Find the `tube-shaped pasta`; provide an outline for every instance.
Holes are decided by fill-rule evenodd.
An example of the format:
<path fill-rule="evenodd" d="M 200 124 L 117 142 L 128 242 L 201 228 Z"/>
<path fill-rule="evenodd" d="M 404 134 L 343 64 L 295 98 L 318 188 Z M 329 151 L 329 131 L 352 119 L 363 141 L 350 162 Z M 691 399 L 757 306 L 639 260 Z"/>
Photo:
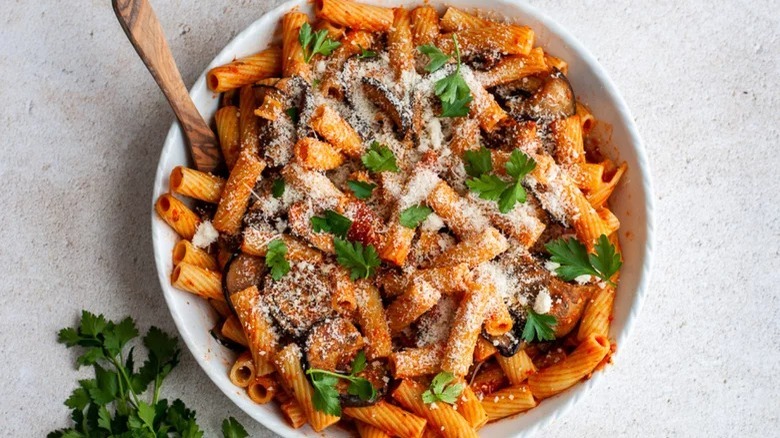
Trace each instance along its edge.
<path fill-rule="evenodd" d="M 492 227 L 488 227 L 483 232 L 471 235 L 443 253 L 434 259 L 433 265 L 444 266 L 449 266 L 464 263 L 473 268 L 482 263 L 489 261 L 509 248 L 509 244 L 507 240 L 499 231 Z"/>
<path fill-rule="evenodd" d="M 461 52 L 466 53 L 479 53 L 492 52 L 512 55 L 519 54 L 526 55 L 531 51 L 534 39 L 534 32 L 529 27 L 503 24 L 497 23 L 487 27 L 479 27 L 460 30 L 456 32 Z M 451 34 L 442 34 L 437 39 L 437 45 L 444 53 L 454 53 L 454 42 Z"/>
<path fill-rule="evenodd" d="M 578 345 L 572 353 L 563 360 L 539 371 L 528 378 L 528 384 L 531 391 L 536 398 L 543 399 L 557 394 L 569 388 L 590 374 L 609 352 L 610 344 L 606 337 L 591 335 Z"/>
<path fill-rule="evenodd" d="M 393 13 L 394 17 L 392 26 L 387 33 L 387 47 L 390 65 L 394 72 L 396 80 L 400 81 L 404 74 L 414 70 L 414 49 L 412 41 L 411 23 L 409 11 L 402 7 L 393 8 Z"/>
<path fill-rule="evenodd" d="M 265 232 L 251 227 L 244 229 L 241 251 L 253 256 L 264 257 L 267 252 L 267 245 L 273 240 L 280 237 L 277 233 L 271 232 Z M 321 262 L 323 257 L 321 253 L 295 237 L 284 234 L 280 236 L 287 248 L 287 253 L 286 258 L 291 261 L 305 261 L 315 263 Z"/>
<path fill-rule="evenodd" d="M 207 73 L 207 82 L 209 87 L 213 92 L 218 93 L 252 84 L 262 79 L 278 76 L 281 72 L 281 49 L 275 47 L 271 47 L 257 54 L 250 56 L 238 59 L 228 64 L 213 68 Z"/>
<path fill-rule="evenodd" d="M 591 336 L 600 336 L 604 337 L 608 336 L 610 321 L 615 295 L 614 287 L 608 286 L 607 287 L 598 289 L 588 302 L 585 307 L 577 334 L 577 339 L 581 342 Z"/>
<path fill-rule="evenodd" d="M 382 260 L 395 264 L 397 266 L 403 266 L 410 251 L 413 239 L 415 234 L 415 230 L 405 227 L 396 219 L 389 224 L 386 234 L 383 237 L 377 250 L 379 255 Z"/>
<path fill-rule="evenodd" d="M 441 19 L 441 25 L 442 29 L 448 32 L 453 32 L 464 29 L 484 27 L 491 25 L 492 22 L 454 7 L 448 7 Z"/>
<path fill-rule="evenodd" d="M 200 222 L 199 217 L 182 202 L 173 196 L 167 193 L 161 195 L 155 203 L 155 209 L 158 215 L 180 236 L 185 239 L 191 240 L 195 233 Z"/>
<path fill-rule="evenodd" d="M 569 74 L 568 73 L 568 63 L 564 60 L 560 58 L 554 56 L 548 53 L 544 53 L 544 59 L 546 64 L 551 68 L 555 68 L 561 72 L 565 75 Z"/>
<path fill-rule="evenodd" d="M 420 348 L 409 348 L 393 352 L 389 357 L 389 364 L 391 372 L 395 378 L 407 378 L 418 377 L 437 373 L 440 369 L 441 360 L 444 353 L 444 346 L 438 343 L 434 343 Z"/>
<path fill-rule="evenodd" d="M 246 387 L 247 394 L 252 401 L 259 404 L 264 404 L 269 402 L 274 398 L 274 394 L 279 390 L 277 382 L 272 378 L 268 376 L 256 376 Z"/>
<path fill-rule="evenodd" d="M 320 19 L 315 23 L 314 28 L 316 31 L 325 30 L 328 32 L 328 37 L 334 40 L 339 40 L 344 36 L 346 27 L 332 23 L 329 21 Z"/>
<path fill-rule="evenodd" d="M 385 357 L 389 356 L 392 350 L 391 336 L 381 299 L 378 289 L 368 281 L 364 280 L 359 280 L 356 284 L 355 294 L 357 299 L 358 309 L 357 320 L 367 340 L 366 355 L 369 360 Z"/>
<path fill-rule="evenodd" d="M 302 25 L 308 22 L 308 16 L 300 11 L 294 10 L 285 14 L 282 19 L 282 76 L 287 77 L 298 75 L 307 78 L 311 72 L 309 64 L 305 62 L 303 50 L 299 40 L 299 32 Z"/>
<path fill-rule="evenodd" d="M 186 263 L 179 263 L 173 270 L 171 276 L 171 283 L 173 287 L 207 298 L 218 300 L 224 300 L 224 296 L 222 292 L 221 275 L 219 272 L 212 271 Z"/>
<path fill-rule="evenodd" d="M 441 297 L 441 293 L 427 282 L 423 281 L 418 281 L 411 284 L 404 294 L 400 296 L 387 307 L 386 314 L 389 328 L 392 334 L 397 334 L 407 327 L 424 313 L 434 306 L 438 302 Z"/>
<path fill-rule="evenodd" d="M 577 114 L 569 117 L 556 120 L 551 123 L 552 136 L 555 146 L 554 157 L 559 164 L 564 165 L 585 161 L 585 156 L 581 125 L 579 117 Z"/>
<path fill-rule="evenodd" d="M 478 429 L 488 422 L 488 417 L 479 399 L 469 386 L 465 386 L 455 405 L 456 409 L 471 426 L 473 429 Z"/>
<path fill-rule="evenodd" d="M 338 73 L 342 68 L 347 59 L 357 54 L 360 54 L 363 49 L 368 49 L 373 45 L 374 39 L 373 33 L 359 30 L 349 30 L 340 43 L 342 43 L 331 55 L 328 59 L 328 68 L 322 76 L 320 88 L 324 95 L 339 99 L 343 99 L 343 90 L 341 81 L 339 80 Z"/>
<path fill-rule="evenodd" d="M 595 118 L 587 106 L 577 101 L 576 106 L 576 114 L 580 117 L 580 121 L 582 126 L 583 135 L 587 135 L 592 129 L 595 122 Z"/>
<path fill-rule="evenodd" d="M 477 283 L 472 281 L 467 283 L 468 291 L 462 299 L 455 314 L 441 365 L 442 371 L 448 371 L 460 377 L 465 376 L 473 359 L 473 353 L 484 321 L 488 303 L 491 293 L 490 288 L 484 283 Z"/>
<path fill-rule="evenodd" d="M 608 182 L 601 184 L 594 190 L 587 194 L 587 199 L 594 208 L 597 208 L 603 205 L 611 195 L 619 182 L 621 178 L 627 169 L 627 163 L 622 163 L 615 172 Z"/>
<path fill-rule="evenodd" d="M 411 22 L 412 38 L 414 47 L 425 45 L 433 44 L 439 33 L 439 19 L 437 11 L 433 8 L 429 6 L 421 6 L 412 10 L 411 15 Z"/>
<path fill-rule="evenodd" d="M 529 202 L 518 204 L 510 211 L 506 213 L 501 213 L 496 202 L 480 199 L 477 195 L 470 193 L 467 198 L 474 202 L 489 219 L 492 224 L 508 236 L 514 239 L 524 247 L 528 248 L 532 247 L 541 236 L 546 227 L 545 223 L 540 220 L 534 206 Z"/>
<path fill-rule="evenodd" d="M 344 159 L 343 155 L 335 148 L 328 143 L 320 141 L 314 138 L 306 137 L 297 141 L 294 147 L 294 154 L 298 163 L 309 169 L 316 170 L 329 170 L 337 168 L 343 163 Z"/>
<path fill-rule="evenodd" d="M 475 119 L 464 117 L 454 118 L 452 129 L 453 133 L 450 143 L 450 148 L 454 154 L 462 157 L 467 150 L 474 150 L 479 149 L 480 129 L 479 122 Z"/>
<path fill-rule="evenodd" d="M 481 128 L 487 132 L 491 132 L 504 120 L 508 118 L 508 114 L 498 103 L 493 95 L 487 91 L 470 71 L 464 77 L 470 89 L 473 99 L 470 105 L 469 116 L 478 120 Z"/>
<path fill-rule="evenodd" d="M 215 114 L 215 123 L 220 145 L 224 159 L 229 170 L 233 167 L 240 151 L 239 124 L 239 112 L 238 107 L 230 105 L 220 108 Z"/>
<path fill-rule="evenodd" d="M 531 359 L 525 351 L 521 349 L 512 356 L 510 357 L 506 357 L 500 354 L 496 356 L 496 360 L 501 368 L 504 372 L 511 385 L 519 385 L 525 381 L 530 375 L 537 371 Z"/>
<path fill-rule="evenodd" d="M 359 3 L 349 0 L 317 0 L 315 3 L 315 10 L 317 18 L 321 18 L 345 27 L 375 32 L 389 30 L 393 23 L 393 13 L 392 9 L 371 5 Z"/>
<path fill-rule="evenodd" d="M 483 366 L 478 373 L 472 380 L 469 386 L 476 393 L 484 395 L 489 394 L 507 385 L 507 380 L 506 376 L 501 368 L 495 364 L 488 364 L 487 366 Z"/>
<path fill-rule="evenodd" d="M 269 121 L 276 121 L 282 113 L 286 104 L 283 102 L 284 96 L 277 90 L 265 92 L 262 98 L 262 104 L 254 110 L 254 115 Z"/>
<path fill-rule="evenodd" d="M 392 437 L 381 429 L 376 427 L 360 421 L 356 421 L 355 424 L 357 430 L 360 438 L 390 438 Z"/>
<path fill-rule="evenodd" d="M 281 411 L 284 418 L 291 427 L 295 429 L 302 427 L 306 422 L 306 414 L 298 401 L 294 398 L 291 398 L 280 404 Z"/>
<path fill-rule="evenodd" d="M 364 407 L 347 407 L 343 409 L 344 414 L 348 416 L 380 429 L 392 436 L 404 438 L 420 438 L 426 425 L 426 420 L 415 415 L 385 401 L 380 401 L 376 404 Z"/>
<path fill-rule="evenodd" d="M 265 162 L 246 152 L 242 152 L 231 173 L 226 184 L 213 220 L 214 227 L 221 232 L 232 235 L 237 234 L 240 230 L 244 214 L 247 208 L 252 190 L 266 165 Z"/>
<path fill-rule="evenodd" d="M 601 207 L 597 209 L 597 213 L 606 225 L 608 230 L 607 235 L 611 235 L 618 230 L 620 226 L 620 221 L 609 208 Z"/>
<path fill-rule="evenodd" d="M 462 415 L 461 415 L 451 406 L 445 403 L 436 403 L 436 406 L 426 405 L 422 399 L 422 395 L 426 388 L 421 384 L 415 381 L 408 379 L 403 379 L 400 384 L 392 393 L 392 397 L 403 406 L 418 415 L 426 419 L 432 429 L 437 430 L 442 437 L 447 438 L 477 438 L 478 436 L 475 431 Z"/>
<path fill-rule="evenodd" d="M 293 233 L 304 239 L 316 248 L 323 252 L 331 254 L 335 253 L 333 241 L 333 235 L 329 233 L 315 233 L 312 228 L 310 221 L 314 214 L 312 207 L 305 202 L 298 202 L 290 206 L 288 213 L 288 221 Z M 245 241 L 246 239 L 246 230 L 245 232 Z"/>
<path fill-rule="evenodd" d="M 222 326 L 221 331 L 222 335 L 227 338 L 239 344 L 244 346 L 248 346 L 248 342 L 245 335 L 242 327 L 238 317 L 231 312 L 231 315 L 226 318 Z"/>
<path fill-rule="evenodd" d="M 350 280 L 349 275 L 345 268 L 339 266 L 334 268 L 328 273 L 328 277 L 332 292 L 332 307 L 343 316 L 349 317 L 354 313 L 357 308 L 357 301 L 355 293 L 355 284 Z"/>
<path fill-rule="evenodd" d="M 489 70 L 475 73 L 475 77 L 485 88 L 489 88 L 521 79 L 528 76 L 548 71 L 549 68 L 545 61 L 544 53 L 541 48 L 535 48 L 527 55 L 520 55 L 508 56 L 504 58 L 495 66 Z"/>
<path fill-rule="evenodd" d="M 254 88 L 250 85 L 242 86 L 239 92 L 239 132 L 240 152 L 248 151 L 252 155 L 256 155 L 259 150 L 259 142 L 257 122 L 257 117 L 254 111 L 257 106 L 257 102 Z M 240 156 L 236 160 L 240 160 Z"/>
<path fill-rule="evenodd" d="M 251 352 L 245 351 L 237 357 L 229 373 L 229 377 L 232 383 L 238 387 L 245 388 L 255 379 L 255 368 L 251 356 Z"/>
<path fill-rule="evenodd" d="M 209 173 L 202 172 L 182 166 L 176 166 L 172 171 L 170 177 L 170 188 L 175 192 L 185 196 L 211 203 L 218 203 L 225 184 L 225 180 Z"/>
<path fill-rule="evenodd" d="M 495 355 L 496 355 L 497 351 L 496 347 L 491 343 L 484 338 L 480 336 L 475 347 L 474 354 L 474 363 L 482 362 Z"/>
<path fill-rule="evenodd" d="M 439 217 L 440 216 L 455 235 L 462 239 L 489 227 L 489 221 L 470 200 L 463 198 L 451 187 L 445 181 L 440 181 L 427 196 L 427 203 Z"/>
<path fill-rule="evenodd" d="M 602 179 L 604 172 L 604 165 L 601 163 L 589 163 L 583 161 L 564 167 L 567 173 L 580 189 L 584 192 L 589 194 L 599 189 L 604 183 Z"/>
<path fill-rule="evenodd" d="M 341 117 L 337 111 L 326 105 L 321 105 L 313 112 L 310 122 L 311 126 L 319 135 L 323 137 L 333 146 L 348 156 L 355 158 L 359 158 L 363 151 L 363 147 L 362 142 L 359 136 L 346 120 Z"/>
<path fill-rule="evenodd" d="M 490 422 L 513 415 L 534 408 L 537 404 L 534 398 L 534 394 L 529 390 L 528 385 L 518 385 L 509 387 L 485 396 L 481 402 Z"/>
<path fill-rule="evenodd" d="M 406 276 L 401 276 L 397 274 L 390 274 L 382 277 L 382 283 L 385 294 L 385 296 L 390 297 L 400 295 L 406 291 L 407 285 L 422 281 L 428 283 L 438 290 L 442 294 L 451 294 L 462 292 L 469 273 L 469 268 L 467 264 L 463 263 L 451 266 L 430 268 L 418 270 Z"/>
<path fill-rule="evenodd" d="M 273 322 L 267 312 L 261 305 L 260 292 L 256 286 L 252 286 L 231 295 L 232 303 L 245 334 L 255 364 L 270 360 L 274 355 L 277 348 L 278 338 Z"/>
<path fill-rule="evenodd" d="M 232 309 L 228 305 L 225 301 L 216 300 L 212 299 L 209 299 L 208 302 L 221 318 L 227 318 L 233 315 Z"/>
<path fill-rule="evenodd" d="M 302 354 L 300 348 L 297 344 L 291 343 L 278 352 L 273 361 L 283 385 L 293 396 L 295 400 L 299 403 L 305 414 L 313 430 L 319 432 L 331 425 L 339 421 L 340 417 L 327 414 L 320 411 L 315 408 L 312 401 L 314 390 L 305 375 L 301 365 Z"/>
<path fill-rule="evenodd" d="M 494 285 L 490 285 L 489 289 L 490 289 L 493 296 L 491 297 L 486 319 L 484 324 L 484 328 L 487 333 L 493 336 L 500 336 L 510 331 L 513 326 L 513 320 L 506 305 L 501 296 L 499 296 Z"/>
<path fill-rule="evenodd" d="M 172 257 L 173 265 L 175 266 L 181 263 L 186 263 L 209 270 L 215 271 L 219 270 L 216 259 L 207 252 L 193 245 L 190 241 L 184 240 L 179 240 L 174 247 Z"/>

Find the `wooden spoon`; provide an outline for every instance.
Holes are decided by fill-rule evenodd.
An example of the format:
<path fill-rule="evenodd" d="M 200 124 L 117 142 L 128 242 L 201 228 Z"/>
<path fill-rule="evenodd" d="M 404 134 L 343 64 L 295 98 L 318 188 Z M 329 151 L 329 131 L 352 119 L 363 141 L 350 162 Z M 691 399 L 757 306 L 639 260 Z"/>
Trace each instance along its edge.
<path fill-rule="evenodd" d="M 148 0 L 112 0 L 114 10 L 121 25 L 129 39 L 166 97 L 174 112 L 183 130 L 185 138 L 189 142 L 192 157 L 198 170 L 209 172 L 214 171 L 222 161 L 220 149 L 215 136 L 196 108 L 187 91 L 169 48 L 160 24 Z"/>

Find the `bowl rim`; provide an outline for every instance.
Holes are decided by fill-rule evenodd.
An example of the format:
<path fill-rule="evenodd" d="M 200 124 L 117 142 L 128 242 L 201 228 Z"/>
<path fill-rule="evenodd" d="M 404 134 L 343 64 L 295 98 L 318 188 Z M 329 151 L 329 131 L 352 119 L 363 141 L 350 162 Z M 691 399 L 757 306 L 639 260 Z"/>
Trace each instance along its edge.
<path fill-rule="evenodd" d="M 615 110 L 625 121 L 624 127 L 636 156 L 639 177 L 645 193 L 645 229 L 646 235 L 644 251 L 640 253 L 643 260 L 642 266 L 638 268 L 638 279 L 632 302 L 622 330 L 614 336 L 614 341 L 622 347 L 613 352 L 613 357 L 619 357 L 633 329 L 646 297 L 651 274 L 653 251 L 655 245 L 653 184 L 645 146 L 639 134 L 632 114 L 611 78 L 592 53 L 571 33 L 535 6 L 515 0 L 494 0 L 488 7 L 496 9 L 508 6 L 521 9 L 526 14 L 534 18 L 542 27 L 568 45 L 588 66 L 599 79 L 603 88 L 600 92 L 608 96 L 614 103 Z M 267 414 L 251 408 L 258 406 L 240 397 L 230 383 L 226 385 L 217 381 L 217 369 L 201 354 L 194 354 L 200 350 L 184 321 L 184 316 L 176 310 L 172 288 L 163 260 L 169 256 L 160 253 L 157 243 L 158 235 L 155 231 L 161 225 L 156 219 L 154 204 L 167 170 L 163 165 L 164 158 L 174 146 L 183 145 L 175 138 L 182 133 L 179 124 L 174 120 L 166 136 L 158 160 L 151 200 L 151 231 L 156 270 L 166 303 L 177 329 L 189 352 L 211 381 L 237 406 L 248 415 L 273 432 L 282 436 L 297 436 L 297 430 L 292 430 L 279 418 L 269 419 Z M 593 387 L 601 382 L 610 366 L 593 374 L 591 378 L 566 391 L 568 400 L 550 413 L 536 420 L 528 427 L 514 432 L 511 436 L 516 437 L 533 435 L 567 413 L 589 393 Z M 278 16 L 301 4 L 301 0 L 288 0 L 265 13 L 233 37 L 227 45 L 214 57 L 189 90 L 190 97 L 206 86 L 206 75 L 209 69 L 217 65 L 217 60 L 232 52 L 239 42 L 255 32 L 262 22 Z M 448 2 L 442 1 L 438 6 L 445 6 Z M 510 421 L 517 417 L 511 417 L 503 421 Z"/>

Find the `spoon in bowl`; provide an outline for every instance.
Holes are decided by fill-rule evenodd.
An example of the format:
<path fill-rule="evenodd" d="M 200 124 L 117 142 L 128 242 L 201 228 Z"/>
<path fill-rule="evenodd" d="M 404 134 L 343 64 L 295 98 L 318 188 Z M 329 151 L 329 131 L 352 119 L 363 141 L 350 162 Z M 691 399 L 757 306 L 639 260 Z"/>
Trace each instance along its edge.
<path fill-rule="evenodd" d="M 198 170 L 205 172 L 213 172 L 222 162 L 220 149 L 216 137 L 196 108 L 187 91 L 166 40 L 161 26 L 148 0 L 112 0 L 113 7 L 120 23 L 127 36 L 167 99 L 179 122 L 185 138 L 190 146 L 191 155 Z"/>

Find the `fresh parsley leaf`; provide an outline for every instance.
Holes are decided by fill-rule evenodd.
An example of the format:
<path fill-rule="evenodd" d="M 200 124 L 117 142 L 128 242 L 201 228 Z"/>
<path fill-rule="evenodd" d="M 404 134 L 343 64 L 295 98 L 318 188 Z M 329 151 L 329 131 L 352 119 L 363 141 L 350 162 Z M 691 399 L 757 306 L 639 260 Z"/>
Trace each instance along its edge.
<path fill-rule="evenodd" d="M 405 227 L 414 229 L 420 225 L 433 211 L 429 207 L 421 205 L 415 205 L 403 210 L 400 214 L 400 224 Z"/>
<path fill-rule="evenodd" d="M 362 52 L 356 56 L 360 59 L 366 59 L 373 58 L 377 56 L 377 52 L 363 48 L 360 44 L 358 46 Z"/>
<path fill-rule="evenodd" d="M 368 152 L 361 157 L 361 160 L 366 167 L 371 171 L 376 173 L 384 171 L 399 172 L 395 157 L 392 151 L 387 146 L 383 145 L 376 141 L 373 141 Z"/>
<path fill-rule="evenodd" d="M 477 178 L 484 174 L 491 172 L 493 170 L 492 161 L 492 156 L 490 150 L 489 150 L 483 146 L 477 150 L 469 150 L 465 152 L 464 157 L 465 164 L 464 165 L 466 173 L 472 177 Z"/>
<path fill-rule="evenodd" d="M 298 123 L 299 119 L 299 112 L 298 108 L 294 107 L 291 107 L 284 111 L 291 119 L 294 123 Z"/>
<path fill-rule="evenodd" d="M 453 33 L 453 38 L 457 62 L 457 66 L 454 72 L 437 81 L 434 85 L 434 94 L 440 98 L 442 109 L 441 117 L 461 117 L 467 115 L 469 111 L 469 104 L 472 100 L 471 91 L 460 72 L 461 64 L 460 51 L 457 36 Z"/>
<path fill-rule="evenodd" d="M 620 254 L 617 253 L 615 246 L 613 246 L 606 235 L 602 234 L 594 248 L 596 254 L 590 254 L 589 259 L 590 263 L 599 274 L 598 276 L 609 283 L 614 285 L 611 279 L 619 270 L 622 265 Z"/>
<path fill-rule="evenodd" d="M 366 368 L 366 359 L 364 351 L 360 351 L 353 360 L 350 373 L 349 375 L 340 374 L 320 369 L 313 368 L 306 371 L 306 374 L 310 376 L 314 391 L 313 401 L 316 409 L 331 415 L 341 416 L 341 410 L 339 394 L 335 387 L 339 379 L 343 379 L 349 381 L 350 383 L 347 389 L 348 394 L 357 396 L 364 401 L 370 401 L 375 399 L 377 395 L 376 390 L 370 380 L 356 376 Z"/>
<path fill-rule="evenodd" d="M 313 79 L 311 85 L 315 88 L 319 87 L 321 80 L 319 79 Z"/>
<path fill-rule="evenodd" d="M 432 73 L 444 66 L 451 57 L 451 55 L 445 54 L 439 49 L 431 44 L 427 45 L 419 46 L 416 50 L 425 55 L 429 57 L 429 61 L 424 68 L 426 72 Z"/>
<path fill-rule="evenodd" d="M 348 180 L 347 184 L 350 189 L 358 199 L 366 199 L 370 197 L 373 191 L 377 186 L 376 184 L 354 180 Z"/>
<path fill-rule="evenodd" d="M 280 199 L 284 194 L 286 186 L 285 187 L 285 182 L 283 178 L 278 178 L 273 182 L 272 187 L 272 194 L 274 198 Z"/>
<path fill-rule="evenodd" d="M 311 27 L 308 23 L 304 23 L 299 30 L 299 35 L 298 39 L 302 47 L 304 54 L 304 60 L 307 64 L 315 54 L 320 54 L 324 56 L 328 56 L 337 48 L 342 44 L 329 38 L 327 30 L 324 29 L 319 31 L 313 32 Z"/>
<path fill-rule="evenodd" d="M 527 342 L 531 342 L 535 339 L 539 341 L 550 341 L 555 339 L 554 328 L 557 323 L 556 319 L 553 315 L 547 314 L 540 314 L 536 312 L 531 308 L 527 306 L 526 311 L 526 323 L 521 337 Z"/>
<path fill-rule="evenodd" d="M 334 241 L 334 247 L 337 258 L 337 262 L 350 270 L 350 277 L 353 281 L 362 278 L 367 278 L 373 275 L 380 263 L 379 257 L 373 245 L 368 245 L 364 246 L 359 242 L 351 242 L 335 236 Z"/>
<path fill-rule="evenodd" d="M 222 432 L 224 438 L 245 438 L 249 436 L 248 432 L 245 429 L 234 417 L 230 417 L 223 420 L 221 428 Z"/>
<path fill-rule="evenodd" d="M 273 279 L 277 281 L 290 271 L 291 268 L 289 263 L 286 258 L 287 250 L 286 244 L 280 237 L 268 243 L 266 256 L 265 259 L 265 263 L 271 270 L 271 275 Z"/>
<path fill-rule="evenodd" d="M 324 217 L 313 216 L 310 221 L 314 232 L 328 232 L 333 234 L 338 237 L 345 238 L 353 222 L 348 218 L 339 214 L 332 210 L 327 210 L 323 212 Z"/>
<path fill-rule="evenodd" d="M 441 372 L 434 377 L 428 390 L 425 391 L 422 395 L 422 399 L 424 403 L 429 404 L 439 401 L 450 404 L 455 404 L 458 398 L 464 389 L 464 385 L 461 383 L 452 383 L 455 379 L 454 373 L 446 372 Z"/>
<path fill-rule="evenodd" d="M 509 186 L 508 188 L 501 193 L 498 201 L 498 205 L 500 213 L 505 214 L 511 211 L 517 203 L 524 203 L 526 200 L 526 191 L 519 181 L 517 181 Z"/>
<path fill-rule="evenodd" d="M 546 244 L 545 246 L 552 256 L 551 261 L 560 265 L 555 271 L 557 276 L 566 281 L 570 281 L 581 275 L 597 275 L 595 269 L 591 266 L 586 247 L 574 238 L 565 239 L 560 238 Z"/>
<path fill-rule="evenodd" d="M 484 174 L 478 178 L 472 178 L 466 181 L 466 185 L 473 191 L 477 193 L 482 199 L 495 201 L 499 199 L 504 192 L 509 188 L 511 184 L 493 174 Z"/>
<path fill-rule="evenodd" d="M 536 165 L 535 160 L 516 148 L 511 154 L 509 159 L 505 165 L 506 173 L 511 176 L 516 180 L 520 181 L 529 173 L 535 169 Z"/>

